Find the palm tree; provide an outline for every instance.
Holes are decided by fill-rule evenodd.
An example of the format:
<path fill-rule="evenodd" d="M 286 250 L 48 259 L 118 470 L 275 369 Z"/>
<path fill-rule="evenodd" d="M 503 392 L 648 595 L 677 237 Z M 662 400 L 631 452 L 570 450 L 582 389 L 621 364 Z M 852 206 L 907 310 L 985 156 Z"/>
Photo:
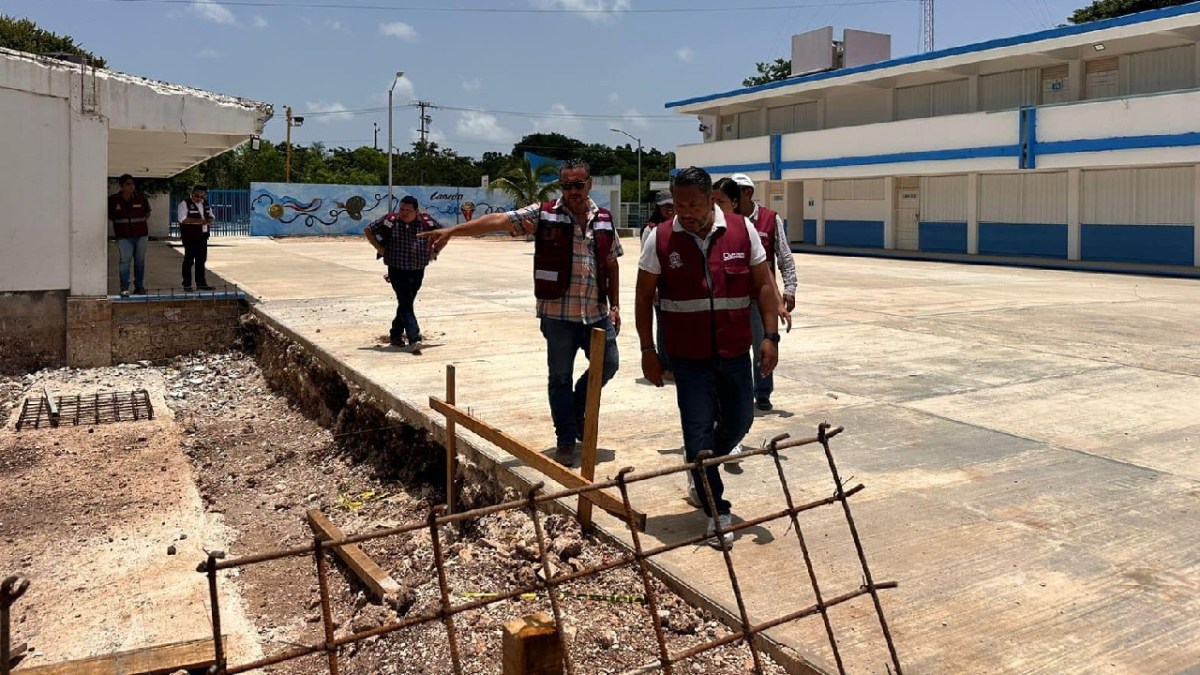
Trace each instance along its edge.
<path fill-rule="evenodd" d="M 512 198 L 518 208 L 531 204 L 548 201 L 555 196 L 559 189 L 558 180 L 543 182 L 546 177 L 557 176 L 558 168 L 552 164 L 544 164 L 534 171 L 528 158 L 521 158 L 513 161 L 489 185 L 489 193 L 498 190 Z"/>

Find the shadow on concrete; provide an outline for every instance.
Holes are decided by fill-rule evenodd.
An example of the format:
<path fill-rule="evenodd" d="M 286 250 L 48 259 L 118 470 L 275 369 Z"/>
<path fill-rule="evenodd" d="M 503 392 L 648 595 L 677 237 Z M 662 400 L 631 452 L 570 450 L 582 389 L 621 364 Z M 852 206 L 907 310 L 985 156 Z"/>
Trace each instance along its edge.
<path fill-rule="evenodd" d="M 145 271 L 144 284 L 147 289 L 160 292 L 178 289 L 182 294 L 182 269 L 183 253 L 181 243 L 158 239 L 148 241 L 145 257 Z M 107 293 L 114 296 L 119 294 L 119 253 L 115 240 L 108 240 L 107 275 Z M 215 287 L 234 286 L 231 282 L 210 270 L 205 274 L 209 285 Z M 131 262 L 130 277 L 131 287 L 134 283 L 135 270 Z M 214 244 L 210 239 L 209 248 L 221 248 L 223 244 Z M 214 254 L 210 249 L 209 260 L 213 260 Z"/>
<path fill-rule="evenodd" d="M 702 511 L 698 509 L 690 512 L 648 516 L 646 524 L 646 532 L 667 546 L 701 534 L 706 526 L 706 518 Z M 766 527 L 759 525 L 735 532 L 734 545 L 745 542 L 761 546 L 772 543 L 776 538 Z M 744 522 L 735 512 L 731 519 L 734 525 Z M 704 547 L 709 545 L 700 542 L 696 547 Z"/>

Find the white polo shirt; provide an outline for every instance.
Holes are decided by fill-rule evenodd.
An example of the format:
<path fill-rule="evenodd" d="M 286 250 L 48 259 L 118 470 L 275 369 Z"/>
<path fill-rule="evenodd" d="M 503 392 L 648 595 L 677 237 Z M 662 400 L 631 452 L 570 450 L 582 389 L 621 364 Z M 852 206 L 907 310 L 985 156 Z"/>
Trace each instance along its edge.
<path fill-rule="evenodd" d="M 639 261 L 639 268 L 652 274 L 659 275 L 661 271 L 657 250 L 657 233 L 662 229 L 663 223 L 649 231 L 643 243 Z M 766 263 L 767 255 L 757 231 L 747 218 L 745 224 L 749 236 L 751 251 L 750 262 L 751 266 Z M 726 221 L 723 211 L 718 207 L 714 207 L 715 216 L 713 225 L 706 238 L 702 239 L 694 234 L 688 232 L 706 259 L 709 245 L 714 233 L 718 230 L 726 227 Z M 679 223 L 677 217 L 671 221 L 672 232 L 686 232 Z"/>

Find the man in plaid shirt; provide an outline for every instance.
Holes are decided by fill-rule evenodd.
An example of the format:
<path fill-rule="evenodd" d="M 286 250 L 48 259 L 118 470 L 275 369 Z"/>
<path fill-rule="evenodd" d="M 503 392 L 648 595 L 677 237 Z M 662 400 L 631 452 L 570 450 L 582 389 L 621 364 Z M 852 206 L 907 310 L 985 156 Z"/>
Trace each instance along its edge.
<path fill-rule="evenodd" d="M 397 311 L 391 326 L 389 337 L 391 345 L 405 347 L 404 337 L 407 332 L 408 348 L 415 355 L 421 354 L 422 338 L 414 307 L 415 299 L 422 284 L 425 268 L 441 247 L 418 238 L 417 233 L 441 229 L 441 225 L 428 214 L 420 212 L 418 200 L 410 195 L 401 199 L 398 212 L 385 215 L 364 228 L 364 234 L 388 267 L 388 280 L 392 286 L 398 301 Z"/>
<path fill-rule="evenodd" d="M 538 293 L 537 312 L 548 349 L 548 395 L 556 436 L 559 461 L 569 466 L 577 460 L 576 442 L 582 438 L 588 376 L 586 372 L 572 385 L 575 359 L 580 349 L 588 357 L 591 329 L 603 328 L 607 335 L 603 374 L 604 384 L 613 377 L 619 366 L 616 338 L 620 325 L 618 260 L 623 251 L 609 212 L 598 207 L 589 197 L 592 184 L 589 167 L 580 160 L 569 160 L 560 168 L 559 179 L 563 197 L 545 204 L 534 204 L 505 213 L 489 214 L 469 222 L 421 235 L 440 249 L 452 236 L 476 236 L 499 231 L 508 231 L 514 236 L 534 234 L 544 241 L 547 232 L 560 224 L 571 224 L 572 230 L 568 280 L 561 285 L 561 293 Z M 535 250 L 535 289 L 541 289 L 550 277 L 557 279 L 557 272 L 539 269 L 545 265 L 538 261 L 540 253 Z"/>

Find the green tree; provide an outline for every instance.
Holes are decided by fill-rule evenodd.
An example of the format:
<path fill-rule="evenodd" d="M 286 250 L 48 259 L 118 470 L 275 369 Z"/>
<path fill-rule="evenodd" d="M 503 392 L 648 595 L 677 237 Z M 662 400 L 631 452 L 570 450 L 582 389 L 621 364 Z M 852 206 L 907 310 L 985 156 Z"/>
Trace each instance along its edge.
<path fill-rule="evenodd" d="M 70 36 L 64 36 L 39 28 L 35 22 L 24 18 L 20 19 L 0 14 L 0 47 L 40 54 L 62 53 L 86 57 L 91 65 L 102 68 L 107 67 L 107 61 L 82 48 Z"/>
<path fill-rule="evenodd" d="M 490 181 L 489 192 L 499 191 L 512 198 L 518 207 L 548 201 L 558 193 L 558 181 L 541 182 L 546 177 L 557 176 L 557 167 L 547 164 L 541 166 L 535 171 L 528 159 L 522 157 L 511 162 L 496 178 Z"/>
<path fill-rule="evenodd" d="M 557 132 L 528 134 L 515 144 L 512 153 L 512 158 L 521 159 L 526 151 L 558 160 L 565 160 L 579 157 L 586 144 L 581 141 Z"/>
<path fill-rule="evenodd" d="M 1186 4 L 1195 0 L 1096 0 L 1088 6 L 1078 9 L 1069 17 L 1069 21 L 1074 24 L 1079 24 L 1117 17 L 1139 12 Z"/>
<path fill-rule="evenodd" d="M 769 83 L 786 79 L 791 75 L 792 64 L 791 60 L 786 60 L 782 58 L 777 58 L 769 63 L 760 62 L 756 63 L 756 68 L 757 74 L 743 80 L 742 84 L 745 88 Z"/>

